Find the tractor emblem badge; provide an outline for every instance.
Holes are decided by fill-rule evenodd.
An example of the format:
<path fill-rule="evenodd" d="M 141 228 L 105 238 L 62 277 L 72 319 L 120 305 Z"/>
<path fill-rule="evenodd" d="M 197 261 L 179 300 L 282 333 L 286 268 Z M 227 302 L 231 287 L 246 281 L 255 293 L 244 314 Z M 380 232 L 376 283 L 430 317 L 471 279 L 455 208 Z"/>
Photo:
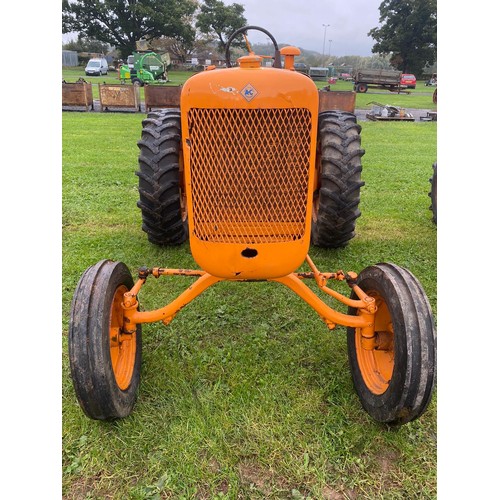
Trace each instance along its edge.
<path fill-rule="evenodd" d="M 250 84 L 247 84 L 240 92 L 243 97 L 249 102 L 255 97 L 258 93 L 254 87 Z"/>

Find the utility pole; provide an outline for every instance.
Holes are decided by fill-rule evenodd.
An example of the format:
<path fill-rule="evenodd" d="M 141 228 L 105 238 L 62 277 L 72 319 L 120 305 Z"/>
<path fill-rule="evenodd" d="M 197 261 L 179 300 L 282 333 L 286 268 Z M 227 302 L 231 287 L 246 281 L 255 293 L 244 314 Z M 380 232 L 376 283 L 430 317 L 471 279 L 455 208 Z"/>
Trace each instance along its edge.
<path fill-rule="evenodd" d="M 331 45 L 332 41 L 330 38 L 329 43 L 329 50 L 328 55 L 330 59 L 331 51 Z"/>
<path fill-rule="evenodd" d="M 326 33 L 327 27 L 331 26 L 328 24 L 322 24 L 322 25 L 324 28 L 324 35 L 323 48 L 322 57 L 324 60 L 325 51 Z"/>

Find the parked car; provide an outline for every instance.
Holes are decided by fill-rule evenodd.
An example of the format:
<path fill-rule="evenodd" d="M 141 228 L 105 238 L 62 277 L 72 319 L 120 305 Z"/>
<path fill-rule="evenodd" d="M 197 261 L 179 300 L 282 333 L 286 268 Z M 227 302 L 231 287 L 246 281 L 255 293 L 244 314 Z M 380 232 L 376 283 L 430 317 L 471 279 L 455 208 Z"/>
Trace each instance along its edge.
<path fill-rule="evenodd" d="M 416 86 L 416 77 L 412 74 L 402 74 L 401 77 L 400 81 L 400 85 L 403 87 L 410 88 L 414 89 Z"/>
<path fill-rule="evenodd" d="M 94 58 L 89 60 L 85 69 L 85 74 L 88 76 L 99 76 L 104 75 L 108 73 L 108 64 L 105 58 Z"/>

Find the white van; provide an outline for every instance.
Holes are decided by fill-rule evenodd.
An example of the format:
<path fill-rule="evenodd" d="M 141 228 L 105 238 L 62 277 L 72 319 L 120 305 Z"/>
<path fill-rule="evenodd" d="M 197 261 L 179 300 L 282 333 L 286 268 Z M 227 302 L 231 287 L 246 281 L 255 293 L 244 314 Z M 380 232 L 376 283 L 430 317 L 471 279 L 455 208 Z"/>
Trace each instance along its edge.
<path fill-rule="evenodd" d="M 88 76 L 100 76 L 108 73 L 108 64 L 105 58 L 94 58 L 90 59 L 85 69 L 85 74 Z"/>

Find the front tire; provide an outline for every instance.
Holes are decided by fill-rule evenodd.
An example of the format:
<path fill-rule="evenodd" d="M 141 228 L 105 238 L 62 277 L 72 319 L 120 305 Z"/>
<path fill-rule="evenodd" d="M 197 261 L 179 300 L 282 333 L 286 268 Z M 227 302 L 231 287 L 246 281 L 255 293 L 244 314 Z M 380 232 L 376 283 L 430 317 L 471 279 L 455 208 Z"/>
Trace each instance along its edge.
<path fill-rule="evenodd" d="M 400 425 L 416 419 L 425 411 L 432 397 L 435 375 L 435 333 L 434 322 L 429 302 L 418 280 L 407 270 L 392 264 L 384 263 L 366 268 L 360 273 L 357 282 L 363 291 L 376 299 L 377 311 L 375 315 L 375 349 L 367 350 L 362 346 L 360 328 L 347 328 L 348 352 L 353 383 L 362 405 L 369 414 L 377 421 L 393 425 Z M 358 310 L 349 307 L 349 314 L 356 315 Z M 357 298 L 353 291 L 351 298 Z"/>
<path fill-rule="evenodd" d="M 338 248 L 346 246 L 350 240 L 354 237 L 356 220 L 361 214 L 359 210 L 360 196 L 360 188 L 365 184 L 361 179 L 361 158 L 365 151 L 361 148 L 360 127 L 357 123 L 355 115 L 346 112 L 334 111 L 320 113 L 319 120 L 317 166 L 319 181 L 319 187 L 314 194 L 313 205 L 312 236 L 312 243 L 317 246 Z"/>
<path fill-rule="evenodd" d="M 137 325 L 135 333 L 124 333 L 123 310 L 121 305 L 124 293 L 132 288 L 133 282 L 130 272 L 124 263 L 104 260 L 88 268 L 83 274 L 78 284 L 72 300 L 69 328 L 68 345 L 71 374 L 77 398 L 84 413 L 91 418 L 99 420 L 109 420 L 126 417 L 130 414 L 135 403 L 139 384 L 142 353 L 141 325 Z"/>
<path fill-rule="evenodd" d="M 182 187 L 182 158 L 180 112 L 176 109 L 165 109 L 160 111 L 151 112 L 143 122 L 142 139 L 137 143 L 140 150 L 139 161 L 139 169 L 136 173 L 139 178 L 139 189 L 140 199 L 137 204 L 142 213 L 142 228 L 146 233 L 150 242 L 159 245 L 178 245 L 187 240 L 188 231 L 187 213 L 184 194 Z"/>

